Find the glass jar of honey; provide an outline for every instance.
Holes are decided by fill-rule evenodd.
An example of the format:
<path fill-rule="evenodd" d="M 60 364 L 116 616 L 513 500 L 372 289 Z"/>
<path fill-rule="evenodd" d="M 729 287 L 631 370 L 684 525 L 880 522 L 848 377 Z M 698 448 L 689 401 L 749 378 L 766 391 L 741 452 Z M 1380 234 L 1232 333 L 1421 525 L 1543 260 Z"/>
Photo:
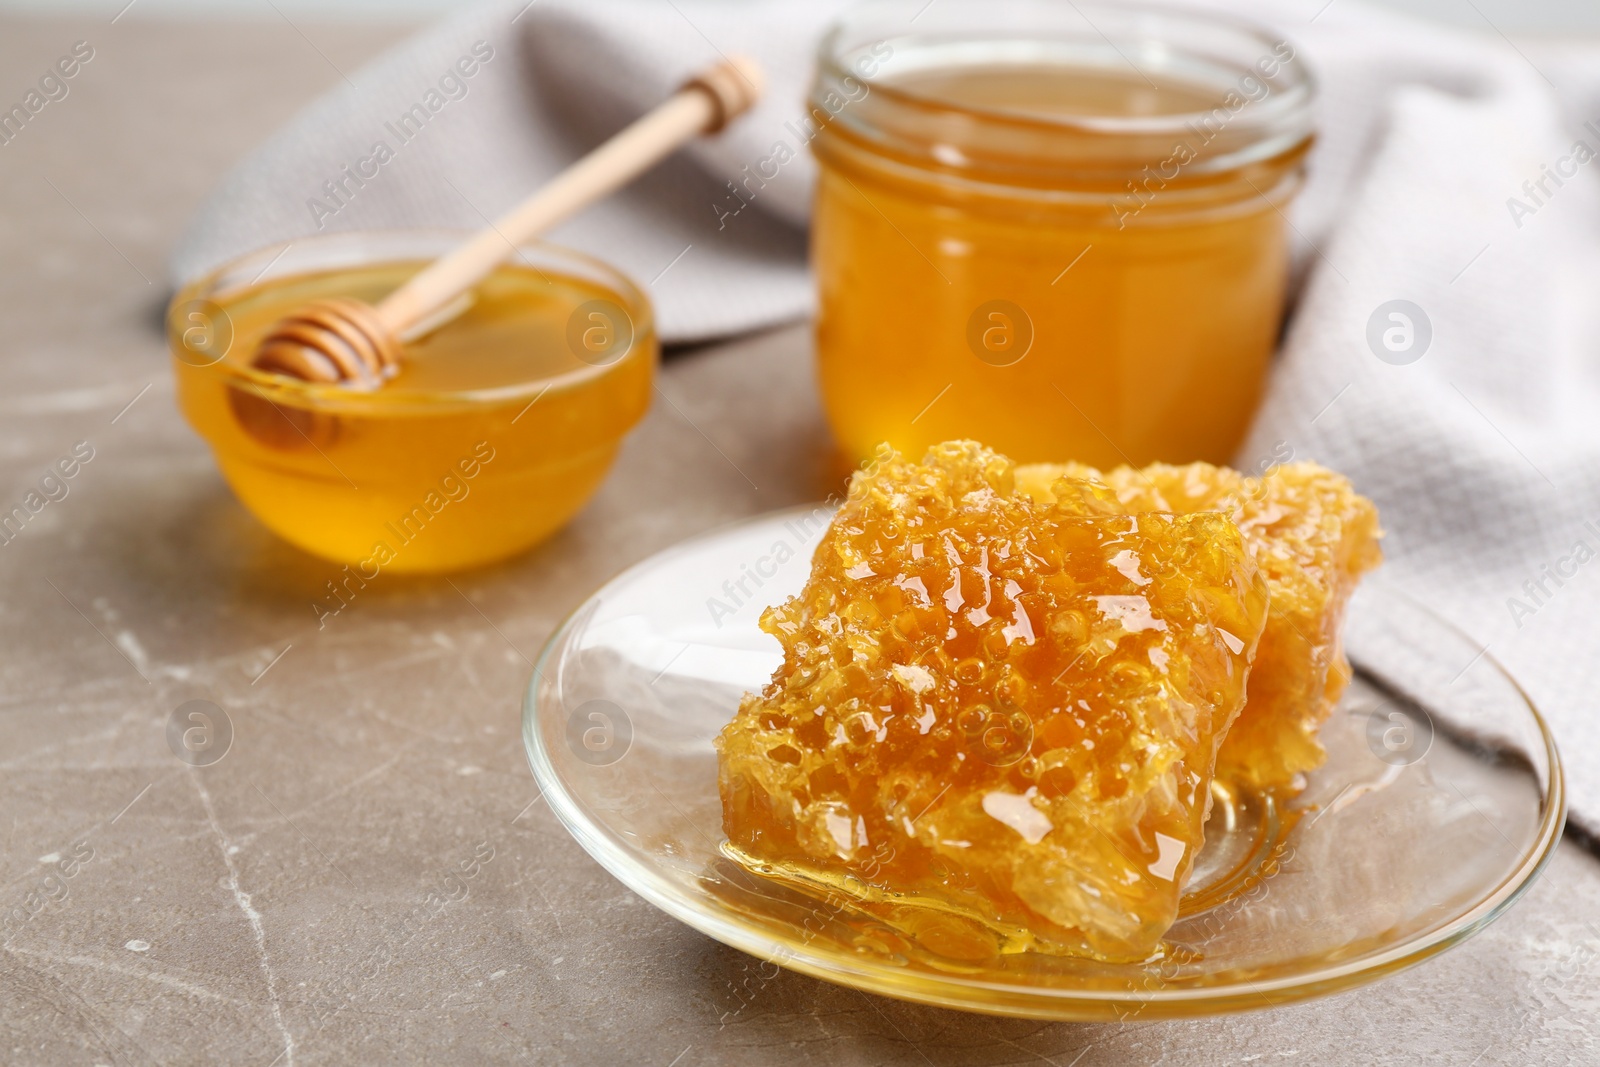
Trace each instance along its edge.
<path fill-rule="evenodd" d="M 974 437 L 1020 461 L 1082 461 L 1101 466 L 1230 459 L 1257 405 L 1283 313 L 1289 258 L 1285 209 L 1300 184 L 1311 139 L 1313 81 L 1291 44 L 1249 25 L 1206 14 L 1134 5 L 1011 0 L 979 4 L 887 0 L 859 8 L 834 27 L 822 45 L 810 106 L 819 176 L 812 229 L 812 256 L 820 290 L 816 337 L 821 394 L 836 437 L 856 459 L 884 441 L 914 455 L 944 439 Z"/>
<path fill-rule="evenodd" d="M 221 471 L 242 503 L 282 538 L 313 554 L 341 563 L 362 583 L 382 572 L 441 572 L 485 564 L 525 550 L 565 524 L 597 490 L 626 434 L 648 408 L 658 349 L 649 302 L 627 279 L 597 260 L 552 245 L 530 244 L 484 279 L 434 330 L 406 342 L 397 376 L 373 390 L 301 381 L 252 367 L 259 341 L 276 322 L 314 300 L 343 296 L 374 304 L 467 235 L 452 232 L 396 231 L 308 237 L 244 256 L 179 291 L 167 315 L 179 406 L 193 428 L 209 443 Z"/>

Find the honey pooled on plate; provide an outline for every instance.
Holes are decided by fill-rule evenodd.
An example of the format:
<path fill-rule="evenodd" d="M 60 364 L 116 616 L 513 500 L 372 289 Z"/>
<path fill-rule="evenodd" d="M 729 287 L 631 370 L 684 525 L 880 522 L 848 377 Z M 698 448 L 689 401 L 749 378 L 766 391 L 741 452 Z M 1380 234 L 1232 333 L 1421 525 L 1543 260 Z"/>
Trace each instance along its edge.
<path fill-rule="evenodd" d="M 1247 477 L 1229 469 L 1198 463 L 1182 466 L 1159 464 L 1139 469 L 1123 466 L 1104 473 L 1082 465 L 1027 464 L 1016 469 L 1017 487 L 1038 501 L 1061 503 L 1058 485 L 1086 512 L 1127 514 L 1225 512 L 1236 521 L 1251 556 L 1271 589 L 1271 608 L 1250 677 L 1246 707 L 1230 731 L 1219 754 L 1217 776 L 1258 789 L 1294 787 L 1300 776 L 1320 766 L 1327 755 L 1316 735 L 1350 681 L 1350 668 L 1342 650 L 1341 632 L 1345 607 L 1361 576 L 1380 563 L 1378 512 L 1370 500 L 1356 493 L 1346 477 L 1310 462 L 1276 466 L 1261 477 Z"/>
<path fill-rule="evenodd" d="M 717 742 L 727 850 L 751 868 L 892 906 L 898 916 L 953 917 L 988 934 L 990 952 L 1024 949 L 1123 960 L 1147 958 L 1176 917 L 1182 887 L 1202 842 L 1217 746 L 1244 704 L 1247 672 L 1266 621 L 1268 592 L 1233 520 L 1221 513 L 1090 515 L 1016 492 L 1011 461 L 971 441 L 935 445 L 918 464 L 885 449 L 852 482 L 848 497 L 817 549 L 803 593 L 764 613 L 761 626 L 782 644 L 784 662 L 762 693 L 747 695 Z"/>

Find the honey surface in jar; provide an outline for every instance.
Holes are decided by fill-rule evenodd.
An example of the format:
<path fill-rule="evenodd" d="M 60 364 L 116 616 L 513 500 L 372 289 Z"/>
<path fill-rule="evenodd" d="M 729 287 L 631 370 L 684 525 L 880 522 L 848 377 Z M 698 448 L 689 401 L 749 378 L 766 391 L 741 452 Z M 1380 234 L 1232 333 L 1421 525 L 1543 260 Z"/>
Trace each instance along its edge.
<path fill-rule="evenodd" d="M 896 51 L 910 71 L 889 74 L 821 131 L 812 145 L 821 164 L 812 229 L 812 256 L 821 294 L 816 328 L 819 380 L 830 424 L 847 454 L 862 459 L 882 440 L 911 455 L 950 437 L 978 438 L 1023 463 L 1070 456 L 1109 467 L 1125 455 L 1141 464 L 1162 458 L 1224 462 L 1240 443 L 1255 409 L 1280 324 L 1289 260 L 1282 206 L 1297 185 L 1305 141 L 1229 166 L 1207 168 L 1219 142 L 1208 142 L 1199 119 L 1169 136 L 1120 139 L 1082 134 L 1084 122 L 1142 122 L 1213 113 L 1233 87 L 1193 82 L 1154 70 L 1135 73 L 1113 55 L 1108 65 L 927 63 Z"/>
<path fill-rule="evenodd" d="M 1037 502 L 1015 491 L 1009 460 L 970 441 L 937 445 L 917 464 L 886 450 L 852 481 L 848 498 L 817 548 L 804 592 L 763 615 L 762 626 L 783 646 L 784 662 L 761 694 L 748 695 L 717 741 L 725 829 L 732 854 L 753 867 L 931 914 L 959 916 L 991 932 L 991 952 L 1024 947 L 1122 960 L 1147 958 L 1176 916 L 1182 886 L 1200 847 L 1217 744 L 1243 705 L 1247 672 L 1266 618 L 1267 594 L 1233 521 L 1223 514 L 1102 516 Z"/>
<path fill-rule="evenodd" d="M 614 351 L 591 354 L 573 341 L 573 321 L 589 306 L 626 317 L 628 298 L 590 279 L 512 262 L 498 268 L 475 287 L 470 308 L 437 330 L 406 345 L 398 375 L 370 393 L 269 378 L 248 369 L 261 337 L 281 317 L 316 299 L 340 295 L 377 303 L 424 265 L 402 260 L 285 276 L 209 297 L 232 331 L 232 342 L 219 362 L 197 359 L 174 341 L 180 405 L 192 426 L 211 444 L 219 466 L 239 499 L 283 538 L 370 578 L 378 571 L 438 571 L 489 562 L 525 548 L 565 523 L 589 497 L 609 467 L 621 438 L 648 407 L 655 343 L 646 312 L 617 322 Z M 302 434 L 286 418 L 263 433 L 257 409 L 240 411 L 257 394 L 307 428 Z"/>
<path fill-rule="evenodd" d="M 1341 475 L 1309 462 L 1275 467 L 1259 479 L 1205 464 L 1178 466 L 1158 464 L 1140 470 L 1124 466 L 1104 473 L 1082 465 L 1027 465 L 1016 469 L 1017 488 L 1039 501 L 1056 502 L 1058 480 L 1086 513 L 1223 512 L 1233 517 L 1272 594 L 1268 620 L 1249 679 L 1248 702 L 1220 750 L 1217 776 L 1258 788 L 1292 787 L 1298 776 L 1321 765 L 1326 754 L 1315 733 L 1332 711 L 1351 676 L 1342 648 L 1341 631 L 1345 607 L 1361 576 L 1380 563 L 1378 510 Z M 1105 485 L 1111 493 L 1085 490 L 1085 479 Z"/>

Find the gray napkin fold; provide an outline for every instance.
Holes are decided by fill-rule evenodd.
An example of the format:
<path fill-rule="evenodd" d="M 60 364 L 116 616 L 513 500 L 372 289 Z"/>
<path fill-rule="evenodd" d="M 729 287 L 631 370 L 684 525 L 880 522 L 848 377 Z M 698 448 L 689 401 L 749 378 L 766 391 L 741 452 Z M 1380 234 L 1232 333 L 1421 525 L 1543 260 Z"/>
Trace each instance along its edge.
<path fill-rule="evenodd" d="M 805 225 L 812 165 L 800 138 L 784 124 L 798 119 L 814 41 L 840 4 L 733 4 L 620 0 L 602 5 L 543 0 L 478 6 L 430 29 L 350 77 L 272 137 L 227 177 L 199 214 L 172 257 L 173 280 L 181 282 L 249 249 L 321 232 L 423 226 L 479 228 L 673 91 L 692 73 L 729 53 L 753 54 L 768 73 L 772 89 L 755 111 L 719 137 L 702 140 L 616 196 L 552 231 L 551 240 L 594 253 L 649 288 L 664 341 L 683 342 L 728 335 L 804 316 L 811 309 L 812 289 L 805 267 Z M 779 140 L 795 159 L 775 168 L 770 162 Z M 745 179 L 765 162 L 774 179 Z M 730 191 L 736 177 L 750 205 Z"/>
<path fill-rule="evenodd" d="M 1460 668 L 1463 686 L 1492 659 L 1507 663 L 1551 720 L 1568 766 L 1574 821 L 1600 836 L 1600 497 L 1600 43 L 1532 46 L 1430 26 L 1344 0 L 1243 4 L 1236 10 L 1277 27 L 1321 77 L 1319 139 L 1306 188 L 1289 213 L 1297 240 L 1297 301 L 1266 401 L 1237 465 L 1254 469 L 1290 454 L 1341 469 L 1380 504 L 1388 532 L 1385 577 L 1462 626 L 1486 651 Z M 431 28 L 349 78 L 249 156 L 215 191 L 172 257 L 179 282 L 247 250 L 320 232 L 409 226 L 479 227 L 667 94 L 691 72 L 724 54 L 749 53 L 766 67 L 771 87 L 763 104 L 719 137 L 698 142 L 631 188 L 554 230 L 553 239 L 601 256 L 648 288 L 667 342 L 723 336 L 805 316 L 813 306 L 803 233 L 815 167 L 805 147 L 804 98 L 816 42 L 842 2 L 678 0 L 519 0 L 476 7 Z"/>

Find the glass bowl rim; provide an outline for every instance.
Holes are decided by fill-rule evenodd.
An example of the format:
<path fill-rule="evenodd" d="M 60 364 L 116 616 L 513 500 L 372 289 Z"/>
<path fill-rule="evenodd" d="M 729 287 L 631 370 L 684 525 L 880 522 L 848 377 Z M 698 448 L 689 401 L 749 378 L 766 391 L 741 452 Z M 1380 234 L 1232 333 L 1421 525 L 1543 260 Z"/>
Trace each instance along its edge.
<path fill-rule="evenodd" d="M 619 370 L 636 359 L 649 358 L 656 347 L 654 309 L 648 297 L 624 272 L 594 255 L 554 242 L 538 239 L 519 243 L 508 261 L 536 265 L 526 257 L 540 256 L 579 267 L 620 298 L 635 330 L 630 351 L 614 361 L 502 386 L 457 390 L 416 390 L 385 388 L 383 404 L 386 417 L 407 409 L 424 409 L 431 414 L 446 405 L 474 407 L 504 405 L 552 391 L 566 393 Z M 388 227 L 341 231 L 289 238 L 233 256 L 180 286 L 165 309 L 164 327 L 174 359 L 187 363 L 175 352 L 172 315 L 179 308 L 193 301 L 215 302 L 215 296 L 238 294 L 279 275 L 266 273 L 293 247 L 349 245 L 358 250 L 363 241 L 418 239 L 436 243 L 438 256 L 476 233 L 476 229 L 441 227 Z M 364 410 L 372 393 L 338 385 L 304 382 L 227 361 L 227 354 L 200 369 L 215 370 L 231 387 L 321 410 L 357 412 Z M 333 273 L 354 265 L 410 261 L 413 257 L 378 256 L 297 272 L 303 274 Z M 262 272 L 246 283 L 225 288 L 217 287 L 226 277 L 262 262 Z"/>
<path fill-rule="evenodd" d="M 835 984 L 847 973 L 863 979 L 871 991 L 921 1003 L 1008 1016 L 1071 1019 L 1092 1016 L 1065 1014 L 1075 1007 L 1134 1007 L 1141 1011 L 1168 1005 L 1175 1009 L 1205 1007 L 1221 1013 L 1277 1005 L 1342 991 L 1427 960 L 1476 933 L 1501 915 L 1529 889 L 1553 857 L 1566 820 L 1566 790 L 1563 765 L 1548 723 L 1522 685 L 1491 652 L 1479 653 L 1516 693 L 1538 730 L 1548 767 L 1542 817 L 1531 845 L 1514 868 L 1481 899 L 1438 928 L 1371 955 L 1296 975 L 1232 985 L 1136 991 L 1047 987 L 970 979 L 957 974 L 915 973 L 916 990 L 907 990 L 904 969 L 865 957 L 854 959 L 812 950 L 808 945 L 771 937 L 722 911 L 700 907 L 697 900 L 632 856 L 628 845 L 594 820 L 566 790 L 540 739 L 538 689 L 554 654 L 603 593 L 699 543 L 740 528 L 813 512 L 825 504 L 811 503 L 723 523 L 686 538 L 619 571 L 591 593 L 561 621 L 541 649 L 523 700 L 522 731 L 525 753 L 540 793 L 565 829 L 596 862 L 628 889 L 671 917 L 734 949 Z M 1392 583 L 1369 577 L 1364 583 L 1408 604 L 1463 641 L 1477 644 L 1459 627 Z M 964 998 L 961 990 L 981 995 Z"/>

